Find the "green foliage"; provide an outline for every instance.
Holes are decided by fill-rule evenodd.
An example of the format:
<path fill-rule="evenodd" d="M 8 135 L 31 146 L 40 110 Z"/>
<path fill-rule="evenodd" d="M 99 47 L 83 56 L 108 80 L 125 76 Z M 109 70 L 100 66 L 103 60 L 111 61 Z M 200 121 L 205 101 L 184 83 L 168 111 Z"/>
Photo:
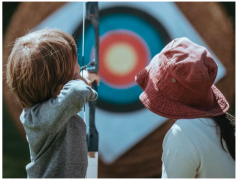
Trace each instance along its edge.
<path fill-rule="evenodd" d="M 3 102 L 3 119 L 2 117 L 3 122 L 2 126 L 3 130 L 3 178 L 25 178 L 27 177 L 25 167 L 30 161 L 30 155 L 27 141 L 22 136 L 14 124 L 8 112 L 5 104 Z"/>

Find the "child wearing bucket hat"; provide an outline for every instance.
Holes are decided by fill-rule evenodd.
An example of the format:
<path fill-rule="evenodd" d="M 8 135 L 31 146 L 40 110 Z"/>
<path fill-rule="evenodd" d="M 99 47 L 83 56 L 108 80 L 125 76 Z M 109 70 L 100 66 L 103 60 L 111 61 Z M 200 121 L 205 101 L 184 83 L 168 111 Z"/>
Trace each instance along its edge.
<path fill-rule="evenodd" d="M 166 135 L 163 142 L 162 165 L 162 178 L 235 178 L 235 118 L 228 114 L 229 105 L 222 93 L 218 90 L 214 84 L 218 69 L 218 67 L 207 49 L 194 43 L 186 38 L 178 38 L 169 43 L 160 53 L 155 56 L 147 67 L 137 74 L 135 78 L 138 85 L 142 88 L 143 92 L 139 98 L 146 108 L 155 113 L 166 118 L 175 119 L 176 121 Z"/>

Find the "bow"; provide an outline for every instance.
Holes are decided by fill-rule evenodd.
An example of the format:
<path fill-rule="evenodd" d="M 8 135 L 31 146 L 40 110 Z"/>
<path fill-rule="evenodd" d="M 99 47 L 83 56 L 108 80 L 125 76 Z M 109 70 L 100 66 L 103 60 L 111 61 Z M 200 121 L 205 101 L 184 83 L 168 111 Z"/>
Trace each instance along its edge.
<path fill-rule="evenodd" d="M 88 69 L 86 70 L 92 73 L 98 73 L 99 67 L 99 17 L 98 2 L 86 2 L 86 18 L 88 21 L 89 19 L 92 24 L 94 28 L 95 36 L 95 59 L 85 66 L 80 69 Z M 88 151 L 91 152 L 98 152 L 98 140 L 99 138 L 97 130 L 95 124 L 95 115 L 96 101 L 89 101 L 89 122 L 87 130 L 87 139 Z M 82 58 L 83 66 L 84 64 L 84 33 L 85 25 L 84 11 L 83 14 L 83 41 L 82 54 Z M 92 84 L 92 88 L 96 91 L 97 91 L 97 83 L 94 81 Z M 85 119 L 85 105 L 84 107 L 84 121 Z M 85 4 L 83 4 L 83 12 L 85 8 Z M 87 67 L 90 66 L 89 68 Z"/>

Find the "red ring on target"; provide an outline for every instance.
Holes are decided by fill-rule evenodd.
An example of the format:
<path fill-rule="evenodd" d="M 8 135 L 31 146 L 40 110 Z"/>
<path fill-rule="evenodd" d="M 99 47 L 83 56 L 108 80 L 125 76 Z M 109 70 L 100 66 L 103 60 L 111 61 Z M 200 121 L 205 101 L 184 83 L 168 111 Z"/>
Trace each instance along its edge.
<path fill-rule="evenodd" d="M 105 81 L 110 84 L 117 86 L 126 86 L 130 84 L 135 82 L 135 75 L 139 72 L 146 67 L 149 61 L 149 51 L 144 41 L 137 35 L 132 32 L 126 31 L 115 31 L 107 33 L 104 37 L 101 38 L 100 47 L 100 74 Z M 124 63 L 125 65 L 130 63 L 130 67 L 123 66 L 124 59 L 116 59 L 116 53 L 123 53 L 125 51 L 125 57 L 130 58 L 128 57 L 132 57 L 131 59 L 127 59 L 127 61 L 132 61 L 129 63 Z M 121 73 L 117 70 L 120 69 Z M 121 57 L 121 54 L 120 55 L 117 57 Z M 122 70 L 125 69 L 125 73 L 124 70 Z"/>

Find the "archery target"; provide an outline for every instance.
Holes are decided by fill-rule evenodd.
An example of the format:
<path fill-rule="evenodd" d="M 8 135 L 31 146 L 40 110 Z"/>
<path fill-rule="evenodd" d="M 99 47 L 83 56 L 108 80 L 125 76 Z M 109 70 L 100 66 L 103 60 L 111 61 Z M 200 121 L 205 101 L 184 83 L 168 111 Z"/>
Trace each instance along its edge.
<path fill-rule="evenodd" d="M 136 9 L 128 7 L 112 7 L 100 11 L 99 30 L 100 37 L 99 74 L 101 78 L 100 86 L 98 88 L 99 100 L 98 98 L 97 106 L 105 110 L 115 112 L 127 112 L 137 110 L 143 108 L 143 106 L 138 98 L 142 91 L 140 87 L 135 82 L 135 75 L 143 69 L 149 64 L 150 59 L 158 53 L 170 40 L 169 36 L 163 26 L 155 19 L 148 14 Z M 94 40 L 95 38 L 93 26 L 86 20 L 85 37 L 85 42 L 84 46 L 85 52 L 85 64 L 89 63 L 94 57 Z M 82 24 L 80 24 L 74 34 L 79 49 L 82 49 Z M 79 52 L 78 57 L 78 62 L 82 67 L 81 56 Z"/>

